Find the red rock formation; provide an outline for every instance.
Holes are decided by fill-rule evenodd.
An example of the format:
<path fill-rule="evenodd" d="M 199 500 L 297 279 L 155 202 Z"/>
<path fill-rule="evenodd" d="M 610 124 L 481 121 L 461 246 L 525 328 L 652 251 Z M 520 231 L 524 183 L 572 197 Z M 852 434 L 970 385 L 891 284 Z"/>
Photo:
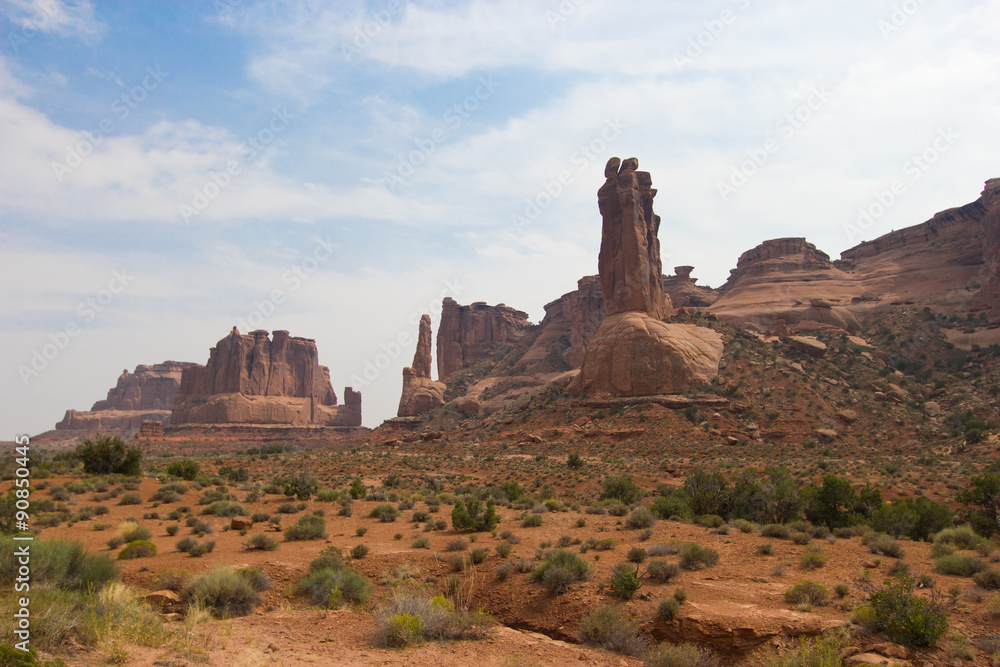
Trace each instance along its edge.
<path fill-rule="evenodd" d="M 518 370 L 527 372 L 577 369 L 582 365 L 588 343 L 604 319 L 604 309 L 600 276 L 587 276 L 578 280 L 578 289 L 568 293 L 545 306 L 545 315 L 541 323 L 538 337 L 516 366 Z"/>
<path fill-rule="evenodd" d="M 975 304 L 984 309 L 989 320 L 993 323 L 1000 322 L 1000 179 L 987 180 L 979 202 L 984 207 L 983 226 L 983 263 L 974 278 L 981 286 Z"/>
<path fill-rule="evenodd" d="M 167 361 L 159 364 L 149 365 L 138 365 L 133 373 L 124 370 L 117 380 L 116 386 L 109 390 L 106 399 L 95 402 L 90 411 L 67 410 L 62 420 L 56 424 L 56 430 L 78 430 L 92 432 L 126 431 L 139 428 L 143 420 L 168 421 L 173 403 L 179 389 L 183 369 L 198 365 L 188 362 Z"/>
<path fill-rule="evenodd" d="M 661 218 L 653 213 L 652 205 L 656 190 L 651 188 L 650 173 L 637 171 L 638 161 L 635 157 L 623 161 L 613 157 L 605 167 L 606 183 L 598 190 L 598 202 L 603 221 L 599 266 L 606 315 L 633 311 L 646 313 L 656 319 L 663 319 L 674 312 L 662 289 L 662 266 L 660 258 L 658 232 Z"/>
<path fill-rule="evenodd" d="M 647 172 L 636 172 L 638 160 L 629 157 L 618 170 L 619 158 L 611 158 L 605 170 L 607 181 L 597 194 L 603 221 L 599 267 L 607 316 L 589 342 L 581 370 L 567 389 L 575 393 L 627 396 L 681 392 L 700 387 L 716 376 L 723 351 L 722 338 L 712 329 L 682 324 L 667 324 L 661 319 L 672 312 L 668 298 L 663 295 L 661 264 L 658 238 L 659 217 L 653 214 L 651 180 Z"/>
<path fill-rule="evenodd" d="M 318 365 L 318 352 L 314 340 L 289 336 L 287 331 L 275 331 L 271 340 L 266 331 L 257 331 L 242 336 L 234 326 L 231 333 L 212 347 L 207 365 L 185 369 L 172 415 L 172 424 L 198 423 L 316 424 L 352 426 L 361 425 L 360 394 L 349 389 L 345 389 L 345 405 L 337 407 L 337 398 L 330 383 L 329 368 Z"/>
<path fill-rule="evenodd" d="M 718 291 L 708 287 L 696 285 L 697 279 L 691 278 L 691 274 L 694 270 L 694 266 L 679 266 L 674 268 L 675 276 L 664 276 L 662 280 L 663 290 L 674 308 L 704 308 L 710 306 L 719 296 Z"/>
<path fill-rule="evenodd" d="M 431 353 L 431 323 L 429 315 L 423 314 L 419 323 L 418 340 L 412 366 L 403 369 L 403 388 L 397 413 L 399 417 L 419 416 L 444 403 L 444 395 L 447 388 L 443 382 L 436 382 L 431 379 L 432 358 Z"/>
<path fill-rule="evenodd" d="M 463 307 L 447 296 L 442 302 L 442 314 L 437 335 L 438 375 L 441 382 L 457 371 L 470 366 L 486 356 L 499 344 L 519 341 L 530 324 L 527 314 L 504 305 L 490 306 L 480 301 Z"/>

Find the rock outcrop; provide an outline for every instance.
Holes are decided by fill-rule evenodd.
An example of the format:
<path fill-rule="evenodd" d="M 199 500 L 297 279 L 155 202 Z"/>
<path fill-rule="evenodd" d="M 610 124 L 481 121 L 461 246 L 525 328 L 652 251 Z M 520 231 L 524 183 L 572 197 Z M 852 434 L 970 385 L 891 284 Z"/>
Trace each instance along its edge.
<path fill-rule="evenodd" d="M 539 327 L 539 334 L 528 350 L 514 367 L 519 371 L 530 372 L 562 371 L 578 368 L 582 365 L 588 343 L 599 327 L 605 316 L 600 278 L 596 275 L 583 277 L 577 282 L 578 288 L 545 305 L 545 315 Z"/>
<path fill-rule="evenodd" d="M 242 336 L 234 326 L 232 332 L 211 349 L 207 364 L 184 369 L 180 389 L 174 405 L 171 422 L 175 425 L 197 423 L 311 424 L 337 426 L 358 426 L 361 422 L 361 395 L 350 388 L 345 388 L 345 404 L 341 407 L 332 388 L 328 367 L 318 365 L 318 352 L 314 340 L 290 336 L 286 330 L 274 331 L 272 340 L 266 331 L 258 330 Z"/>
<path fill-rule="evenodd" d="M 674 308 L 706 308 L 716 301 L 719 295 L 718 291 L 708 287 L 696 285 L 698 279 L 690 277 L 695 267 L 691 266 L 674 266 L 675 276 L 663 276 L 662 280 L 663 290 Z"/>
<path fill-rule="evenodd" d="M 198 365 L 188 362 L 168 361 L 151 365 L 138 365 L 131 374 L 126 368 L 119 377 L 115 386 L 109 390 L 106 399 L 95 402 L 89 411 L 67 410 L 62 420 L 56 424 L 56 430 L 74 430 L 90 432 L 122 432 L 139 428 L 144 420 L 169 421 L 171 408 L 179 390 L 183 369 Z"/>
<path fill-rule="evenodd" d="M 403 386 L 397 414 L 400 417 L 409 417 L 421 415 L 445 403 L 444 396 L 447 387 L 444 383 L 431 380 L 432 358 L 431 350 L 432 342 L 431 323 L 429 314 L 423 314 L 419 323 L 418 340 L 412 366 L 403 369 Z"/>
<path fill-rule="evenodd" d="M 976 304 L 984 310 L 989 320 L 993 323 L 1000 322 L 1000 178 L 987 181 L 979 202 L 984 208 L 983 223 L 983 262 L 974 280 L 981 285 Z"/>
<path fill-rule="evenodd" d="M 483 302 L 476 302 L 467 306 L 460 305 L 451 298 L 445 297 L 442 304 L 442 313 L 437 335 L 437 360 L 439 381 L 444 381 L 457 371 L 471 366 L 488 355 L 497 345 L 519 341 L 530 324 L 527 314 L 502 304 L 490 306 Z"/>
<path fill-rule="evenodd" d="M 634 157 L 623 161 L 612 157 L 605 169 L 606 181 L 597 194 L 602 217 L 602 241 L 599 265 L 606 316 L 589 342 L 580 372 L 567 388 L 574 393 L 626 396 L 681 392 L 701 387 L 717 375 L 723 349 L 722 338 L 712 329 L 682 324 L 668 324 L 661 320 L 673 312 L 668 297 L 664 296 L 658 236 L 659 218 L 652 211 L 653 190 L 649 173 L 636 171 L 639 162 Z"/>

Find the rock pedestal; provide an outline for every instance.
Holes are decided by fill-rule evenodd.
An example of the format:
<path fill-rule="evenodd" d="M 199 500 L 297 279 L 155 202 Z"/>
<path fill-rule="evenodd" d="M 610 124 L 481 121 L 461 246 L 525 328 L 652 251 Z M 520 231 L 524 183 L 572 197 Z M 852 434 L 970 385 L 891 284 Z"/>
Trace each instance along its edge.
<path fill-rule="evenodd" d="M 431 380 L 432 357 L 431 352 L 431 324 L 429 315 L 425 314 L 420 318 L 418 340 L 412 366 L 403 369 L 403 386 L 397 416 L 402 417 L 411 417 L 421 415 L 444 403 L 444 395 L 447 387 L 444 383 Z"/>

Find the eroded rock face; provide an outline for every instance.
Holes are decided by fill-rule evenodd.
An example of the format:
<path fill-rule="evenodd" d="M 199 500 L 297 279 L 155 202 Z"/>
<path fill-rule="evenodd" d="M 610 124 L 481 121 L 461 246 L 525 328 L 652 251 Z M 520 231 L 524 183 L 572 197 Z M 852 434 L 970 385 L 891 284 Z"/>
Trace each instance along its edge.
<path fill-rule="evenodd" d="M 577 282 L 578 288 L 545 305 L 545 315 L 540 325 L 539 335 L 525 354 L 517 363 L 517 369 L 524 372 L 538 372 L 568 370 L 582 366 L 588 343 L 599 327 L 604 318 L 604 309 L 600 277 L 595 275 L 582 278 Z"/>
<path fill-rule="evenodd" d="M 1000 322 L 1000 178 L 987 181 L 980 200 L 985 212 L 983 219 L 983 264 L 975 278 L 981 282 L 979 301 L 991 322 Z"/>
<path fill-rule="evenodd" d="M 412 366 L 403 369 L 403 386 L 397 416 L 404 417 L 419 416 L 444 403 L 444 395 L 447 388 L 445 383 L 431 380 L 431 323 L 429 315 L 425 314 L 420 319 L 417 345 Z"/>
<path fill-rule="evenodd" d="M 644 312 L 656 319 L 664 319 L 674 312 L 663 290 L 659 240 L 658 236 L 660 217 L 653 213 L 652 205 L 656 190 L 651 188 L 651 175 L 647 172 L 637 171 L 639 161 L 633 157 L 622 161 L 612 157 L 605 169 L 606 183 L 598 190 L 598 206 L 603 219 L 599 269 L 606 316 L 629 311 Z"/>
<path fill-rule="evenodd" d="M 132 373 L 124 369 L 114 387 L 108 391 L 107 398 L 94 403 L 90 411 L 67 410 L 62 420 L 56 424 L 56 430 L 79 430 L 93 432 L 125 431 L 139 428 L 144 420 L 169 421 L 171 408 L 179 390 L 183 369 L 198 365 L 188 362 L 168 361 L 151 365 L 138 365 Z"/>
<path fill-rule="evenodd" d="M 658 237 L 659 217 L 652 213 L 652 199 L 655 194 L 648 172 L 636 172 L 638 161 L 634 158 L 626 159 L 618 170 L 618 158 L 613 158 L 605 168 L 606 181 L 597 194 L 603 219 L 601 252 L 599 265 L 606 316 L 589 342 L 580 372 L 570 383 L 568 390 L 574 393 L 626 396 L 677 393 L 701 387 L 716 376 L 723 352 L 722 338 L 713 330 L 692 325 L 668 324 L 662 321 L 672 310 L 668 297 L 664 297 Z"/>
<path fill-rule="evenodd" d="M 479 301 L 468 306 L 461 306 L 450 297 L 446 297 L 442 304 L 442 314 L 437 335 L 438 375 L 440 381 L 444 381 L 457 371 L 470 366 L 486 356 L 498 345 L 519 340 L 530 325 L 527 314 L 502 304 L 491 306 Z"/>
<path fill-rule="evenodd" d="M 674 308 L 701 308 L 708 307 L 717 300 L 719 295 L 718 291 L 708 287 L 696 285 L 698 279 L 690 277 L 695 267 L 691 266 L 674 266 L 675 276 L 663 276 L 662 281 L 663 290 Z"/>
<path fill-rule="evenodd" d="M 346 426 L 358 426 L 361 421 L 361 396 L 349 388 L 345 389 L 345 405 L 339 406 L 330 381 L 329 368 L 318 365 L 318 352 L 314 340 L 289 336 L 288 331 L 276 330 L 271 338 L 266 331 L 256 331 L 244 336 L 235 328 L 212 348 L 206 366 L 197 365 L 184 370 L 172 415 L 172 424 L 200 423 L 316 424 Z"/>

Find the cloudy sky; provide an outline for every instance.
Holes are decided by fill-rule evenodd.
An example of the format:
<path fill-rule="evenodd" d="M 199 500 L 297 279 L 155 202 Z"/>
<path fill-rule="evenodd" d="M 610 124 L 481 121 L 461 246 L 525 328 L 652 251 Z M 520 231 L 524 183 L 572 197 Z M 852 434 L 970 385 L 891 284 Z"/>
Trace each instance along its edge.
<path fill-rule="evenodd" d="M 617 2 L 594 0 L 427 2 L 336 2 L 0 0 L 0 324 L 3 328 L 0 439 L 50 429 L 67 408 L 85 409 L 105 395 L 123 368 L 170 359 L 201 362 L 231 327 L 279 329 L 315 339 L 339 396 L 350 383 L 363 392 L 366 426 L 395 414 L 403 367 L 411 362 L 419 314 L 429 311 L 436 325 L 442 296 L 516 306 L 540 322 L 544 304 L 575 288 L 577 278 L 596 272 L 601 226 L 595 198 L 609 156 L 636 156 L 653 177 L 665 268 L 691 263 L 701 283 L 719 286 L 742 252 L 771 237 L 804 236 L 834 257 L 848 247 L 977 199 L 985 179 L 999 176 L 996 123 L 1000 113 L 1000 2 L 709 0 L 702 2 Z"/>

